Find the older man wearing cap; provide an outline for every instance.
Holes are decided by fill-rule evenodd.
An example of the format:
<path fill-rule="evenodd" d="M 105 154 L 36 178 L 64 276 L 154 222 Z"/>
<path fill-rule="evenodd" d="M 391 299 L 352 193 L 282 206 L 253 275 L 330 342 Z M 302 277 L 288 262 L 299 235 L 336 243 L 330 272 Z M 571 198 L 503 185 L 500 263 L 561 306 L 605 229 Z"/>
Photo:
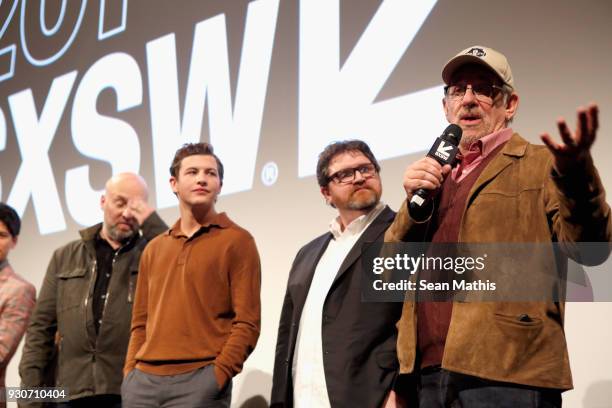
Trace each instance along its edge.
<path fill-rule="evenodd" d="M 519 99 L 510 67 L 505 56 L 489 47 L 471 46 L 452 58 L 443 69 L 442 76 L 446 85 L 443 106 L 448 122 L 459 125 L 463 131 L 460 147 L 460 161 L 456 167 L 442 166 L 431 158 L 421 159 L 407 168 L 403 179 L 408 203 L 415 191 L 422 188 L 437 193 L 426 219 L 413 219 L 407 204 L 403 205 L 385 237 L 386 242 L 408 241 L 505 243 L 510 242 L 558 242 L 566 244 L 589 241 L 610 242 L 612 228 L 609 207 L 605 202 L 604 191 L 590 154 L 598 125 L 598 110 L 596 105 L 578 109 L 578 123 L 576 131 L 572 133 L 562 118 L 557 123 L 563 143 L 556 143 L 547 133 L 540 136 L 546 147 L 529 143 L 509 127 L 518 107 Z M 550 301 L 538 302 L 425 302 L 421 303 L 405 302 L 399 327 L 398 352 L 401 372 L 417 382 L 416 393 L 420 407 L 462 406 L 467 407 L 561 407 L 561 391 L 573 388 L 564 330 L 564 303 Z"/>

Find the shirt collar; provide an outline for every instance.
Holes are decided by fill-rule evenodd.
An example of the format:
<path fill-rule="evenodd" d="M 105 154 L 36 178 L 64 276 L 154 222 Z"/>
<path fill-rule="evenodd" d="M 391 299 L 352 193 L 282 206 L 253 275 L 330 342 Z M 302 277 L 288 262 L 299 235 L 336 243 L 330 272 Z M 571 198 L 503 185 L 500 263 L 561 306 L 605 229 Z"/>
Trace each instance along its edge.
<path fill-rule="evenodd" d="M 510 128 L 505 128 L 489 134 L 471 143 L 466 152 L 460 156 L 464 165 L 471 163 L 477 158 L 481 156 L 485 158 L 493 151 L 502 144 L 508 141 L 513 134 L 513 130 Z"/>
<path fill-rule="evenodd" d="M 330 232 L 336 240 L 344 236 L 353 236 L 361 233 L 374 218 L 384 209 L 385 205 L 383 202 L 379 202 L 369 213 L 361 215 L 350 223 L 343 232 L 339 216 L 335 217 L 330 223 L 329 228 Z"/>
<path fill-rule="evenodd" d="M 506 128 L 492 133 L 480 139 L 481 141 L 481 151 L 483 156 L 486 157 L 499 146 L 509 140 L 513 133 L 513 130 L 510 128 Z"/>
<path fill-rule="evenodd" d="M 200 230 L 203 228 L 209 228 L 213 226 L 224 229 L 229 227 L 233 223 L 229 218 L 225 212 L 216 214 L 206 225 L 201 225 Z M 179 218 L 172 227 L 168 230 L 167 234 L 172 236 L 176 238 L 181 237 L 187 237 L 182 231 L 180 225 L 181 219 Z"/>
<path fill-rule="evenodd" d="M 486 156 L 501 144 L 509 140 L 513 133 L 512 128 L 505 128 L 498 131 L 489 134 L 471 143 L 469 147 L 468 146 L 468 151 L 479 151 L 482 155 Z"/>

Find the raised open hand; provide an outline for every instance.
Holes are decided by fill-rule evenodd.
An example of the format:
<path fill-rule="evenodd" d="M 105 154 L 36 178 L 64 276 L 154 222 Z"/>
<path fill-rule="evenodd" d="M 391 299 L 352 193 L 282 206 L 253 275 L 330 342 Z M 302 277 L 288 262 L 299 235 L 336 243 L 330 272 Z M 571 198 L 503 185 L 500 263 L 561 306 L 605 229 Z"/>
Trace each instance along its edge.
<path fill-rule="evenodd" d="M 569 129 L 564 118 L 558 118 L 557 124 L 561 138 L 563 143 L 557 144 L 548 133 L 543 133 L 539 136 L 554 156 L 554 167 L 557 172 L 562 175 L 569 174 L 573 170 L 581 167 L 590 156 L 590 149 L 595 140 L 598 127 L 598 108 L 596 104 L 592 103 L 587 108 L 579 107 L 577 111 L 577 126 L 575 132 L 572 134 Z"/>

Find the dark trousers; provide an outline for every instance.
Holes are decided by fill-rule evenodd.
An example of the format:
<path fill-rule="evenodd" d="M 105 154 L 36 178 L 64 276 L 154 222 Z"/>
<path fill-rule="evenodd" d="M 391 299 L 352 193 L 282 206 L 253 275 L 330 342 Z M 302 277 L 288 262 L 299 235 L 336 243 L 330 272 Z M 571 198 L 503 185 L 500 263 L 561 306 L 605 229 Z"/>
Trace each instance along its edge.
<path fill-rule="evenodd" d="M 120 395 L 107 394 L 105 395 L 99 395 L 88 397 L 81 398 L 69 401 L 55 404 L 56 408 L 122 408 Z"/>
<path fill-rule="evenodd" d="M 562 404 L 560 390 L 531 387 L 485 380 L 470 376 L 454 373 L 437 368 L 423 370 L 417 383 L 418 408 L 560 408 Z"/>
<path fill-rule="evenodd" d="M 167 376 L 161 376 L 150 374 L 134 369 L 125 377 L 122 386 L 123 408 L 194 408 L 198 407 L 205 408 L 229 408 L 231 401 L 231 392 L 232 384 L 230 380 L 223 390 L 219 390 L 214 371 L 214 366 L 212 364 L 205 367 L 183 374 Z"/>

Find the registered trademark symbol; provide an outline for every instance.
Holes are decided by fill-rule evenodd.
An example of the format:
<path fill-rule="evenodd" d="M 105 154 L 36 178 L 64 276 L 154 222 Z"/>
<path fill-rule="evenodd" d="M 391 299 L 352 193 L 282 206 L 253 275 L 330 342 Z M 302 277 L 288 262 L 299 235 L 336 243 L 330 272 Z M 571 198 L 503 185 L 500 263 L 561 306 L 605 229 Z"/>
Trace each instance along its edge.
<path fill-rule="evenodd" d="M 261 173 L 261 178 L 263 185 L 270 186 L 276 183 L 278 176 L 279 170 L 277 164 L 274 162 L 267 162 L 263 167 Z"/>

